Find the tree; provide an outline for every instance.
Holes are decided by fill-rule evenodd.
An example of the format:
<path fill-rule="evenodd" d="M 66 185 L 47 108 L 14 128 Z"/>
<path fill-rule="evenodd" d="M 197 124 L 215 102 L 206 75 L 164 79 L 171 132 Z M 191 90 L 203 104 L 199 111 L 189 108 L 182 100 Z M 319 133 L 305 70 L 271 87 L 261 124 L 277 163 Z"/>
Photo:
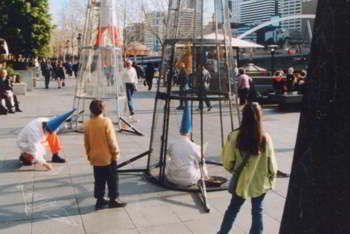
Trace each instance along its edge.
<path fill-rule="evenodd" d="M 83 1 L 79 0 L 70 0 L 65 2 L 60 11 L 60 16 L 58 20 L 56 29 L 54 30 L 53 35 L 52 45 L 55 51 L 55 56 L 60 57 L 65 55 L 66 57 L 77 56 L 78 52 L 78 43 L 77 39 L 78 35 L 83 33 L 84 29 L 84 25 L 86 17 L 86 12 L 87 6 Z"/>
<path fill-rule="evenodd" d="M 334 233 L 341 234 L 350 233 L 350 204 L 349 200 L 350 194 L 350 150 L 349 146 L 350 126 L 350 100 L 349 96 L 350 88 L 350 81 L 349 77 L 350 71 L 348 56 L 350 52 L 349 40 L 350 22 L 350 0 L 324 0 L 319 1 L 312 42 L 306 90 L 303 101 L 298 133 L 287 197 L 280 229 L 280 234 L 327 234 Z"/>
<path fill-rule="evenodd" d="M 51 17 L 48 13 L 49 7 L 48 0 L 0 0 L 0 37 L 1 37 L 7 40 L 9 47 L 10 53 L 17 55 L 21 54 L 25 56 L 30 56 L 45 55 L 48 51 L 48 47 L 52 30 Z"/>

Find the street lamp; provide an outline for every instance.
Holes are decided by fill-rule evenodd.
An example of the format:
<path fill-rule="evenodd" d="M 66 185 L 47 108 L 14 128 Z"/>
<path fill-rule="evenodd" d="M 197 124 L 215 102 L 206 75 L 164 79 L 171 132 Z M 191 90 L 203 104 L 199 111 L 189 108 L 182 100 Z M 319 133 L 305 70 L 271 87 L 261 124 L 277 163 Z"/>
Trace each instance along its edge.
<path fill-rule="evenodd" d="M 270 69 L 272 73 L 273 75 L 275 71 L 275 64 L 274 57 L 276 52 L 276 48 L 279 46 L 275 45 L 269 45 L 268 48 L 270 48 L 271 60 L 271 69 Z"/>
<path fill-rule="evenodd" d="M 80 60 L 80 50 L 81 44 L 82 34 L 80 33 L 78 33 L 77 39 L 78 53 L 78 64 Z"/>
<path fill-rule="evenodd" d="M 69 46 L 70 40 L 66 40 L 66 46 L 65 44 L 66 50 L 66 52 L 64 58 L 64 62 L 66 62 L 66 56 L 68 56 L 69 50 Z"/>

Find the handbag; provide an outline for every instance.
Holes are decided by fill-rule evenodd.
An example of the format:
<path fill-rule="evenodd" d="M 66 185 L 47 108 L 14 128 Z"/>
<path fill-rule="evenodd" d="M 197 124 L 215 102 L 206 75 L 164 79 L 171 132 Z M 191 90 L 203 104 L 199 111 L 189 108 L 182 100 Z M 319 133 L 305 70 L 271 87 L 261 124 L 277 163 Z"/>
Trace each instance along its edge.
<path fill-rule="evenodd" d="M 235 192 L 238 180 L 242 170 L 245 166 L 249 158 L 247 154 L 244 154 L 243 159 L 241 163 L 236 169 L 237 170 L 233 170 L 231 179 L 230 180 L 228 186 L 228 192 L 232 194 L 235 194 Z"/>

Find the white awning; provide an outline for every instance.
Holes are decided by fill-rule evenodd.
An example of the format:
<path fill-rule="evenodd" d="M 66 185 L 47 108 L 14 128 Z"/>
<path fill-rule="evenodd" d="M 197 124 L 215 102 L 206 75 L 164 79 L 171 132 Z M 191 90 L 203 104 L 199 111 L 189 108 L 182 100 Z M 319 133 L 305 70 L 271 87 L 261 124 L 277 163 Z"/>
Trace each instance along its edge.
<path fill-rule="evenodd" d="M 256 43 L 245 40 L 234 38 L 233 37 L 231 43 L 232 47 L 241 48 L 264 48 L 264 46 L 257 44 Z M 223 42 L 224 38 L 223 34 L 217 34 L 217 36 L 216 37 L 216 33 L 212 33 L 204 35 L 204 39 L 221 40 L 222 40 Z"/>

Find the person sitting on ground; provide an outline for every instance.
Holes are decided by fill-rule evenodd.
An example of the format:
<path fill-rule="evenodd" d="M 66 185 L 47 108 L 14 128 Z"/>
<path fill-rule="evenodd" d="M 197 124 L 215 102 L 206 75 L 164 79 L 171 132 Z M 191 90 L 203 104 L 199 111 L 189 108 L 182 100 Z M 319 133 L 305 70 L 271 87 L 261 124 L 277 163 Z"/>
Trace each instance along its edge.
<path fill-rule="evenodd" d="M 284 92 L 284 80 L 283 71 L 277 71 L 274 77 L 273 78 L 273 87 L 276 93 L 281 94 L 285 93 Z"/>
<path fill-rule="evenodd" d="M 95 183 L 94 190 L 94 197 L 97 199 L 95 207 L 96 210 L 103 209 L 105 205 L 109 204 L 109 208 L 125 207 L 126 203 L 119 200 L 119 191 L 118 182 L 119 184 L 118 174 L 116 170 L 117 164 L 117 160 L 120 156 L 120 151 L 114 127 L 112 121 L 107 117 L 103 117 L 104 107 L 102 100 L 92 100 L 90 106 L 91 118 L 85 123 L 84 130 L 84 144 L 87 157 L 88 160 L 93 167 Z M 105 187 L 107 181 L 109 202 L 104 199 Z"/>
<path fill-rule="evenodd" d="M 286 77 L 287 91 L 288 93 L 292 93 L 290 92 L 294 91 L 294 87 L 296 82 L 296 79 L 294 73 L 294 69 L 293 67 L 289 67 L 288 70 Z"/>
<path fill-rule="evenodd" d="M 191 111 L 190 105 L 186 101 L 182 119 L 180 131 L 180 136 L 173 140 L 170 140 L 168 144 L 168 148 L 167 152 L 169 156 L 170 160 L 167 162 L 166 167 L 165 174 L 168 181 L 177 185 L 184 186 L 190 186 L 196 184 L 201 178 L 200 161 L 201 163 L 201 150 L 200 146 L 192 142 L 191 139 L 192 128 Z M 203 169 L 204 173 L 204 177 L 206 178 L 208 174 L 205 166 Z"/>
<path fill-rule="evenodd" d="M 303 70 L 299 73 L 298 73 L 296 81 L 296 90 L 301 94 L 305 93 L 304 92 L 305 81 L 307 73 L 305 70 Z"/>
<path fill-rule="evenodd" d="M 47 118 L 37 118 L 33 120 L 29 123 L 22 129 L 18 135 L 17 140 L 17 145 L 22 152 L 19 158 L 21 162 L 25 165 L 31 165 L 34 163 L 38 163 L 43 166 L 48 170 L 52 170 L 52 166 L 43 158 L 46 153 L 45 146 L 46 139 L 49 145 L 52 152 L 52 162 L 63 163 L 66 161 L 58 155 L 61 148 L 60 139 L 56 132 L 55 132 L 58 128 L 74 111 L 74 110 L 50 120 Z"/>
<path fill-rule="evenodd" d="M 19 107 L 19 103 L 17 97 L 13 92 L 13 88 L 12 81 L 8 76 L 7 71 L 6 69 L 1 69 L 0 72 L 0 99 L 4 99 L 5 100 L 6 108 L 8 113 L 22 112 L 22 111 Z M 3 106 L 2 110 L 4 108 Z"/>

